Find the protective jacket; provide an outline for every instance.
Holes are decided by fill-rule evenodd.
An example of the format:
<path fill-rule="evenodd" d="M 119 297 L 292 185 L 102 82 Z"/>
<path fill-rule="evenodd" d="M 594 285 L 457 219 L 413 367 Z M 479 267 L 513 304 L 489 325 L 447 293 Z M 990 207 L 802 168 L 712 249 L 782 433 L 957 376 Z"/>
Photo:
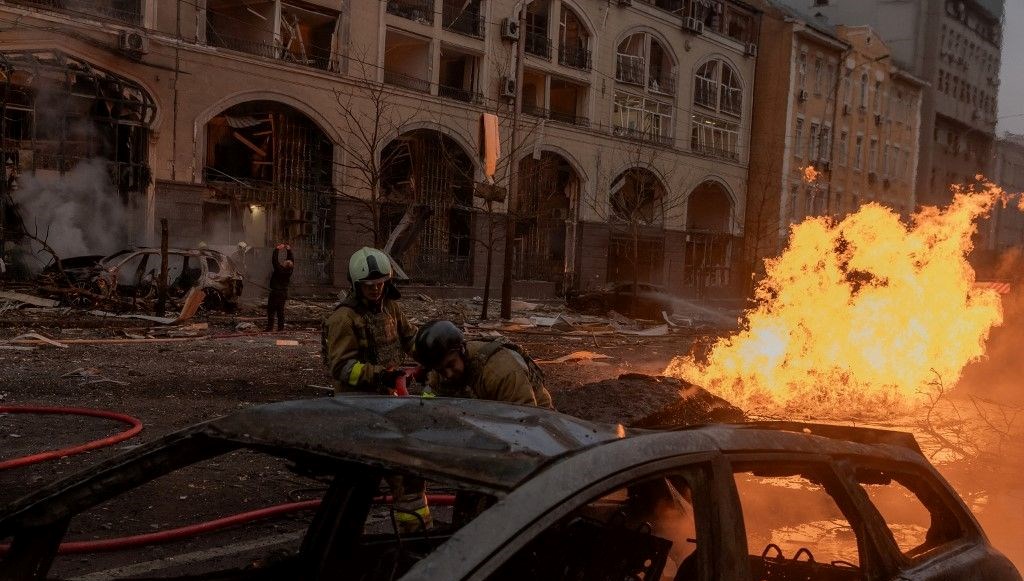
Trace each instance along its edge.
<path fill-rule="evenodd" d="M 333 381 L 333 385 L 336 393 L 356 391 L 369 392 L 382 391 L 377 381 L 378 374 L 401 364 L 412 350 L 416 329 L 407 319 L 398 302 L 390 298 L 385 298 L 380 305 L 368 303 L 354 292 L 337 306 L 333 313 L 324 321 L 322 332 L 322 355 Z"/>
<path fill-rule="evenodd" d="M 525 351 L 516 345 L 500 338 L 492 340 L 471 340 L 466 342 L 466 366 L 463 376 L 457 384 L 445 382 L 435 373 L 431 373 L 430 382 L 435 391 L 441 395 L 464 397 L 553 408 L 551 396 L 544 386 L 542 372 Z"/>

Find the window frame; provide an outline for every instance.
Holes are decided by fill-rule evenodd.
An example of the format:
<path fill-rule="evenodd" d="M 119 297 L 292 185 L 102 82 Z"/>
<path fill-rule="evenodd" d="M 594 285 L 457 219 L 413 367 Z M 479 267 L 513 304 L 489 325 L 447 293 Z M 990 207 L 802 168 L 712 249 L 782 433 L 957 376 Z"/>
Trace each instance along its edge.
<path fill-rule="evenodd" d="M 703 500 L 695 500 L 694 507 L 704 506 L 703 510 L 695 512 L 695 523 L 698 529 L 698 538 L 702 533 L 713 539 L 726 539 L 730 534 L 733 505 L 712 502 L 726 491 L 722 487 L 723 480 L 721 476 L 724 463 L 720 454 L 716 452 L 700 452 L 684 454 L 643 463 L 594 482 L 582 489 L 578 490 L 527 526 L 510 535 L 504 545 L 483 562 L 467 579 L 486 580 L 536 538 L 565 517 L 583 506 L 630 484 L 665 473 L 678 473 L 707 474 L 707 479 L 693 478 L 695 498 L 698 494 Z M 704 548 L 704 575 L 701 581 L 710 581 L 720 578 L 732 578 L 736 571 L 729 567 L 728 549 L 734 547 L 730 542 L 716 543 Z"/>

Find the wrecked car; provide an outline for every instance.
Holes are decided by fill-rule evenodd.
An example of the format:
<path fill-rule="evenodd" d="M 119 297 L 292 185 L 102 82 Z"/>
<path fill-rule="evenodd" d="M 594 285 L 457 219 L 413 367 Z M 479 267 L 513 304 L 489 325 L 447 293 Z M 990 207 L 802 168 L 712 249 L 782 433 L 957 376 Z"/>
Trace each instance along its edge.
<path fill-rule="evenodd" d="M 604 315 L 612 310 L 635 318 L 662 319 L 662 312 L 673 313 L 673 300 L 664 287 L 648 283 L 637 283 L 634 294 L 634 283 L 625 282 L 607 285 L 599 290 L 567 295 L 567 305 L 576 311 L 597 315 Z"/>
<path fill-rule="evenodd" d="M 68 283 L 86 288 L 93 297 L 115 297 L 132 300 L 153 300 L 157 299 L 158 279 L 161 263 L 160 248 L 142 247 L 122 250 L 98 259 L 93 256 L 75 257 L 61 260 L 59 268 L 56 263 L 48 266 L 42 274 L 59 283 L 61 268 Z M 229 310 L 236 305 L 243 288 L 243 277 L 230 259 L 221 252 L 209 249 L 168 249 L 168 298 L 181 300 L 194 287 L 199 288 L 206 296 L 204 303 L 208 308 L 223 308 Z"/>
<path fill-rule="evenodd" d="M 0 541 L 9 543 L 0 563 L 1 579 L 256 579 L 453 580 L 656 579 L 665 581 L 756 580 L 1021 580 L 1011 563 L 990 545 L 970 511 L 924 457 L 911 435 L 881 430 L 783 422 L 701 426 L 671 431 L 628 430 L 618 425 L 591 423 L 549 410 L 477 400 L 342 396 L 329 399 L 286 402 L 254 407 L 150 442 L 13 503 L 0 516 Z M 207 536 L 191 551 L 175 554 L 135 551 L 131 564 L 76 558 L 76 542 L 108 535 L 117 522 L 108 511 L 119 505 L 144 514 L 155 502 L 171 504 L 188 517 L 211 507 L 228 511 L 276 482 L 293 493 L 316 490 L 307 520 L 293 519 L 227 539 Z M 431 506 L 432 524 L 401 532 L 390 495 L 397 476 L 426 480 L 427 498 L 440 492 L 454 498 L 451 507 Z M 217 501 L 200 501 L 212 472 L 229 470 L 218 458 L 242 451 L 259 455 L 244 463 L 254 470 L 244 477 L 230 473 L 228 492 Z M 182 496 L 158 488 L 140 504 L 125 496 L 203 461 L 215 463 L 190 478 Z M 310 488 L 271 472 L 271 458 L 320 485 Z M 148 532 L 149 520 L 142 516 L 137 525 Z M 98 510 L 98 521 L 80 518 Z"/>

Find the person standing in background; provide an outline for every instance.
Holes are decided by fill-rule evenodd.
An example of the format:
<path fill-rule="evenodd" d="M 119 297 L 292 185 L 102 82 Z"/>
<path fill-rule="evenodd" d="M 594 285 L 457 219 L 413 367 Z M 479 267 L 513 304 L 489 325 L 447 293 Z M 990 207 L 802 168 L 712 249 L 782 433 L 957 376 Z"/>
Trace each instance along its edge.
<path fill-rule="evenodd" d="M 272 255 L 272 264 L 273 270 L 270 277 L 269 286 L 269 293 L 267 307 L 267 321 L 266 332 L 273 331 L 275 316 L 277 320 L 277 331 L 283 331 L 285 322 L 284 310 L 288 297 L 288 288 L 294 268 L 294 256 L 289 244 L 278 243 Z M 286 251 L 286 259 L 282 262 L 279 255 L 281 251 Z"/>

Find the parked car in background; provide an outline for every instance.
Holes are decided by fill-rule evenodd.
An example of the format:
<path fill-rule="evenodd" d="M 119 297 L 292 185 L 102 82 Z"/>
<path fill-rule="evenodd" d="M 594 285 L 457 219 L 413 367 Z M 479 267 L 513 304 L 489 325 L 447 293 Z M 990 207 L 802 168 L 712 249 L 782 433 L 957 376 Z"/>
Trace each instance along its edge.
<path fill-rule="evenodd" d="M 129 300 L 136 299 L 152 300 L 156 298 L 158 278 L 161 266 L 161 252 L 159 248 L 143 247 L 122 250 L 104 257 L 85 256 L 62 259 L 58 268 L 56 264 L 49 265 L 42 274 L 53 284 L 79 286 L 98 296 L 111 296 Z M 208 249 L 169 249 L 168 254 L 168 294 L 171 299 L 181 299 L 195 286 L 206 294 L 205 304 L 212 308 L 232 308 L 241 296 L 244 278 L 229 258 L 219 251 Z M 65 279 L 59 276 L 62 267 Z"/>
<path fill-rule="evenodd" d="M 0 540 L 12 543 L 0 562 L 0 579 L 37 580 L 54 578 L 375 580 L 479 580 L 644 579 L 664 581 L 759 580 L 937 580 L 1020 581 L 1020 574 L 989 543 L 967 507 L 925 458 L 911 435 L 892 431 L 787 422 L 700 426 L 672 431 L 636 430 L 588 422 L 550 410 L 480 400 L 343 396 L 257 406 L 155 440 L 13 503 L 0 514 Z M 60 543 L 104 536 L 121 524 L 115 510 L 145 509 L 147 502 L 178 503 L 184 520 L 203 509 L 235 510 L 275 487 L 290 501 L 299 493 L 313 494 L 308 516 L 195 542 L 185 553 L 138 551 L 126 555 L 135 562 L 97 571 L 98 559 L 61 554 Z M 426 480 L 428 493 L 448 495 L 454 507 L 432 507 L 433 526 L 409 532 L 401 528 L 385 487 L 399 475 Z M 179 482 L 182 492 L 158 486 L 162 479 L 206 462 Z M 149 533 L 150 516 L 127 520 L 128 524 Z M 212 496 L 219 474 L 227 477 L 220 497 Z M 149 496 L 131 497 L 147 486 Z M 232 463 L 222 458 L 244 452 Z"/>
<path fill-rule="evenodd" d="M 602 316 L 613 310 L 630 317 L 662 320 L 662 312 L 673 313 L 673 299 L 662 286 L 648 283 L 637 283 L 634 290 L 634 284 L 630 282 L 622 282 L 607 285 L 598 290 L 567 295 L 567 306 L 581 312 Z"/>

